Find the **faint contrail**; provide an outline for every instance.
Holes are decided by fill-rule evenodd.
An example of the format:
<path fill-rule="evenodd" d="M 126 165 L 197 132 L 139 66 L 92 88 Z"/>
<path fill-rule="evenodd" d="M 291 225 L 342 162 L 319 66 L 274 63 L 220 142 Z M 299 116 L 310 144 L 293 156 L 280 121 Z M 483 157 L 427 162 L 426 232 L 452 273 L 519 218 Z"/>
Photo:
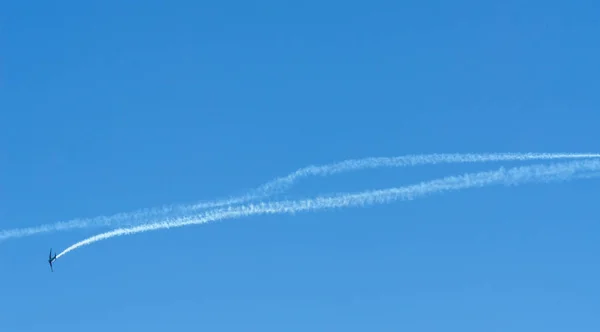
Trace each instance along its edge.
<path fill-rule="evenodd" d="M 72 245 L 59 254 L 58 258 L 75 249 L 95 242 L 113 237 L 163 229 L 206 223 L 212 221 L 262 214 L 270 214 L 293 213 L 307 211 L 386 203 L 398 200 L 409 200 L 430 194 L 496 184 L 517 185 L 528 182 L 545 182 L 570 179 L 579 172 L 585 172 L 584 177 L 599 175 L 600 161 L 596 160 L 559 163 L 547 165 L 535 165 L 511 168 L 507 170 L 503 167 L 495 171 L 469 173 L 459 176 L 453 176 L 408 186 L 357 193 L 349 193 L 317 197 L 312 199 L 293 201 L 267 202 L 242 206 L 223 208 L 197 215 L 168 220 L 161 222 L 129 228 L 122 228 L 96 235 Z"/>
<path fill-rule="evenodd" d="M 23 237 L 43 233 L 102 226 L 128 226 L 151 222 L 159 218 L 164 219 L 167 215 L 176 213 L 183 215 L 204 209 L 241 203 L 267 197 L 277 193 L 280 193 L 289 188 L 300 179 L 309 176 L 325 176 L 343 172 L 386 167 L 398 167 L 445 163 L 463 163 L 507 161 L 595 158 L 600 157 L 598 153 L 533 153 L 468 153 L 409 155 L 394 157 L 373 157 L 361 159 L 353 159 L 331 164 L 317 166 L 313 165 L 302 168 L 286 176 L 277 178 L 260 186 L 246 194 L 237 197 L 193 204 L 184 204 L 165 206 L 157 208 L 142 209 L 131 212 L 121 213 L 108 216 L 100 216 L 92 218 L 84 218 L 32 227 L 0 231 L 0 241 L 10 238 Z"/>

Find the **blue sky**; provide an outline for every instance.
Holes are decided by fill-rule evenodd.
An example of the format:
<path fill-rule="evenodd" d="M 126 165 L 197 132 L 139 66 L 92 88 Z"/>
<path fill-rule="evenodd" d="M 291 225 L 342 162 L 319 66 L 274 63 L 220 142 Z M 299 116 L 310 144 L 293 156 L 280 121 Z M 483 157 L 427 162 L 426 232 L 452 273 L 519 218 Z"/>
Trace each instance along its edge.
<path fill-rule="evenodd" d="M 0 177 L 0 229 L 8 229 L 109 214 L 166 204 L 208 200 L 238 194 L 303 166 L 354 158 L 440 152 L 597 152 L 600 91 L 598 1 L 531 1 L 302 1 L 136 2 L 14 1 L 1 4 Z M 596 179 L 567 183 L 474 189 L 388 205 L 293 215 L 261 216 L 111 239 L 72 252 L 57 262 L 53 274 L 45 261 L 49 247 L 60 250 L 103 229 L 91 229 L 34 236 L 0 243 L 3 259 L 0 269 L 0 330 L 13 331 L 194 331 L 306 331 L 597 331 L 600 327 L 600 279 Z M 470 171 L 496 169 L 498 164 L 436 166 L 359 172 L 302 181 L 289 196 L 302 197 L 323 193 L 393 187 Z"/>

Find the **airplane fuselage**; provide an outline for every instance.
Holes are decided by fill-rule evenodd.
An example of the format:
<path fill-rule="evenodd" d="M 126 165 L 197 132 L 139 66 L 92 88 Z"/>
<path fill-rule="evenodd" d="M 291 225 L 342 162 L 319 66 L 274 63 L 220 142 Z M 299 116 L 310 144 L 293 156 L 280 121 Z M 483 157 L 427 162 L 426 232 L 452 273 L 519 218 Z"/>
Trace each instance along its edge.
<path fill-rule="evenodd" d="M 56 259 L 57 254 L 55 253 L 54 257 L 53 258 L 51 254 L 52 250 L 50 250 L 49 258 L 48 262 L 51 268 L 52 273 L 53 272 L 53 268 L 52 264 Z"/>

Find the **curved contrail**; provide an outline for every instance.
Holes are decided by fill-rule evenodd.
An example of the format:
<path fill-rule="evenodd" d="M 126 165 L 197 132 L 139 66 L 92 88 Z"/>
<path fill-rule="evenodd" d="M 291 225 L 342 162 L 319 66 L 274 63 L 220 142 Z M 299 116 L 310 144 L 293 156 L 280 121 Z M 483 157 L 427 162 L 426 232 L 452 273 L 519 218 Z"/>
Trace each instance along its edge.
<path fill-rule="evenodd" d="M 8 239 L 29 236 L 49 232 L 105 226 L 130 226 L 149 222 L 172 213 L 187 214 L 205 209 L 241 203 L 267 197 L 282 192 L 290 187 L 300 179 L 309 176 L 325 176 L 343 172 L 386 167 L 398 167 L 445 163 L 467 163 L 484 162 L 566 159 L 599 158 L 600 154 L 594 153 L 530 153 L 466 153 L 409 155 L 393 157 L 374 157 L 359 159 L 352 159 L 325 165 L 311 165 L 297 170 L 285 176 L 277 178 L 262 185 L 246 194 L 237 197 L 193 204 L 168 205 L 163 207 L 140 209 L 135 211 L 115 214 L 110 216 L 100 216 L 92 218 L 84 218 L 44 225 L 0 231 L 0 241 Z"/>
<path fill-rule="evenodd" d="M 430 194 L 496 184 L 517 185 L 528 182 L 545 182 L 570 179 L 579 172 L 588 172 L 584 177 L 599 176 L 600 160 L 590 160 L 541 165 L 524 166 L 512 168 L 507 170 L 503 167 L 498 170 L 453 176 L 408 186 L 379 190 L 323 196 L 310 199 L 294 201 L 266 202 L 235 207 L 222 208 L 197 215 L 172 219 L 157 223 L 142 225 L 130 228 L 123 228 L 99 234 L 74 244 L 58 254 L 57 259 L 74 249 L 102 240 L 114 237 L 150 231 L 205 223 L 225 219 L 236 218 L 260 214 L 270 214 L 293 213 L 326 209 L 387 203 L 398 200 L 409 200 Z"/>

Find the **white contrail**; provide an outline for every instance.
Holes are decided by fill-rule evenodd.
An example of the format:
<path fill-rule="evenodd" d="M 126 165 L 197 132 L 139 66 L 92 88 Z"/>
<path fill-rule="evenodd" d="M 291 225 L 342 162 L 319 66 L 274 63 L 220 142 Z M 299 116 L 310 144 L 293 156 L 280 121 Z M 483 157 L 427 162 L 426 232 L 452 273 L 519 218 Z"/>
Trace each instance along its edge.
<path fill-rule="evenodd" d="M 467 163 L 484 162 L 566 159 L 599 158 L 600 154 L 594 153 L 529 153 L 468 153 L 409 155 L 394 157 L 373 157 L 361 159 L 353 159 L 331 164 L 317 166 L 313 165 L 302 168 L 286 176 L 277 178 L 268 182 L 244 195 L 227 199 L 191 204 L 170 205 L 157 208 L 143 209 L 114 215 L 74 220 L 25 228 L 6 230 L 0 231 L 0 241 L 10 238 L 23 237 L 43 233 L 100 226 L 130 226 L 149 222 L 162 218 L 171 213 L 178 212 L 179 216 L 204 209 L 241 203 L 267 197 L 285 190 L 289 188 L 300 179 L 309 176 L 325 176 L 343 172 L 386 167 L 398 167 L 445 163 Z"/>
<path fill-rule="evenodd" d="M 161 222 L 129 228 L 122 228 L 96 235 L 72 245 L 59 254 L 58 258 L 75 249 L 95 242 L 113 237 L 163 229 L 206 223 L 212 221 L 262 214 L 269 214 L 294 213 L 307 211 L 386 203 L 398 200 L 409 200 L 430 194 L 496 184 L 517 185 L 528 182 L 545 182 L 561 180 L 568 180 L 580 172 L 585 172 L 584 177 L 599 175 L 600 161 L 596 160 L 559 163 L 547 165 L 535 165 L 511 168 L 507 170 L 503 167 L 495 171 L 469 173 L 459 176 L 453 176 L 403 187 L 354 193 L 349 193 L 319 197 L 296 201 L 267 202 L 242 206 L 223 208 L 197 215 L 168 220 Z"/>

